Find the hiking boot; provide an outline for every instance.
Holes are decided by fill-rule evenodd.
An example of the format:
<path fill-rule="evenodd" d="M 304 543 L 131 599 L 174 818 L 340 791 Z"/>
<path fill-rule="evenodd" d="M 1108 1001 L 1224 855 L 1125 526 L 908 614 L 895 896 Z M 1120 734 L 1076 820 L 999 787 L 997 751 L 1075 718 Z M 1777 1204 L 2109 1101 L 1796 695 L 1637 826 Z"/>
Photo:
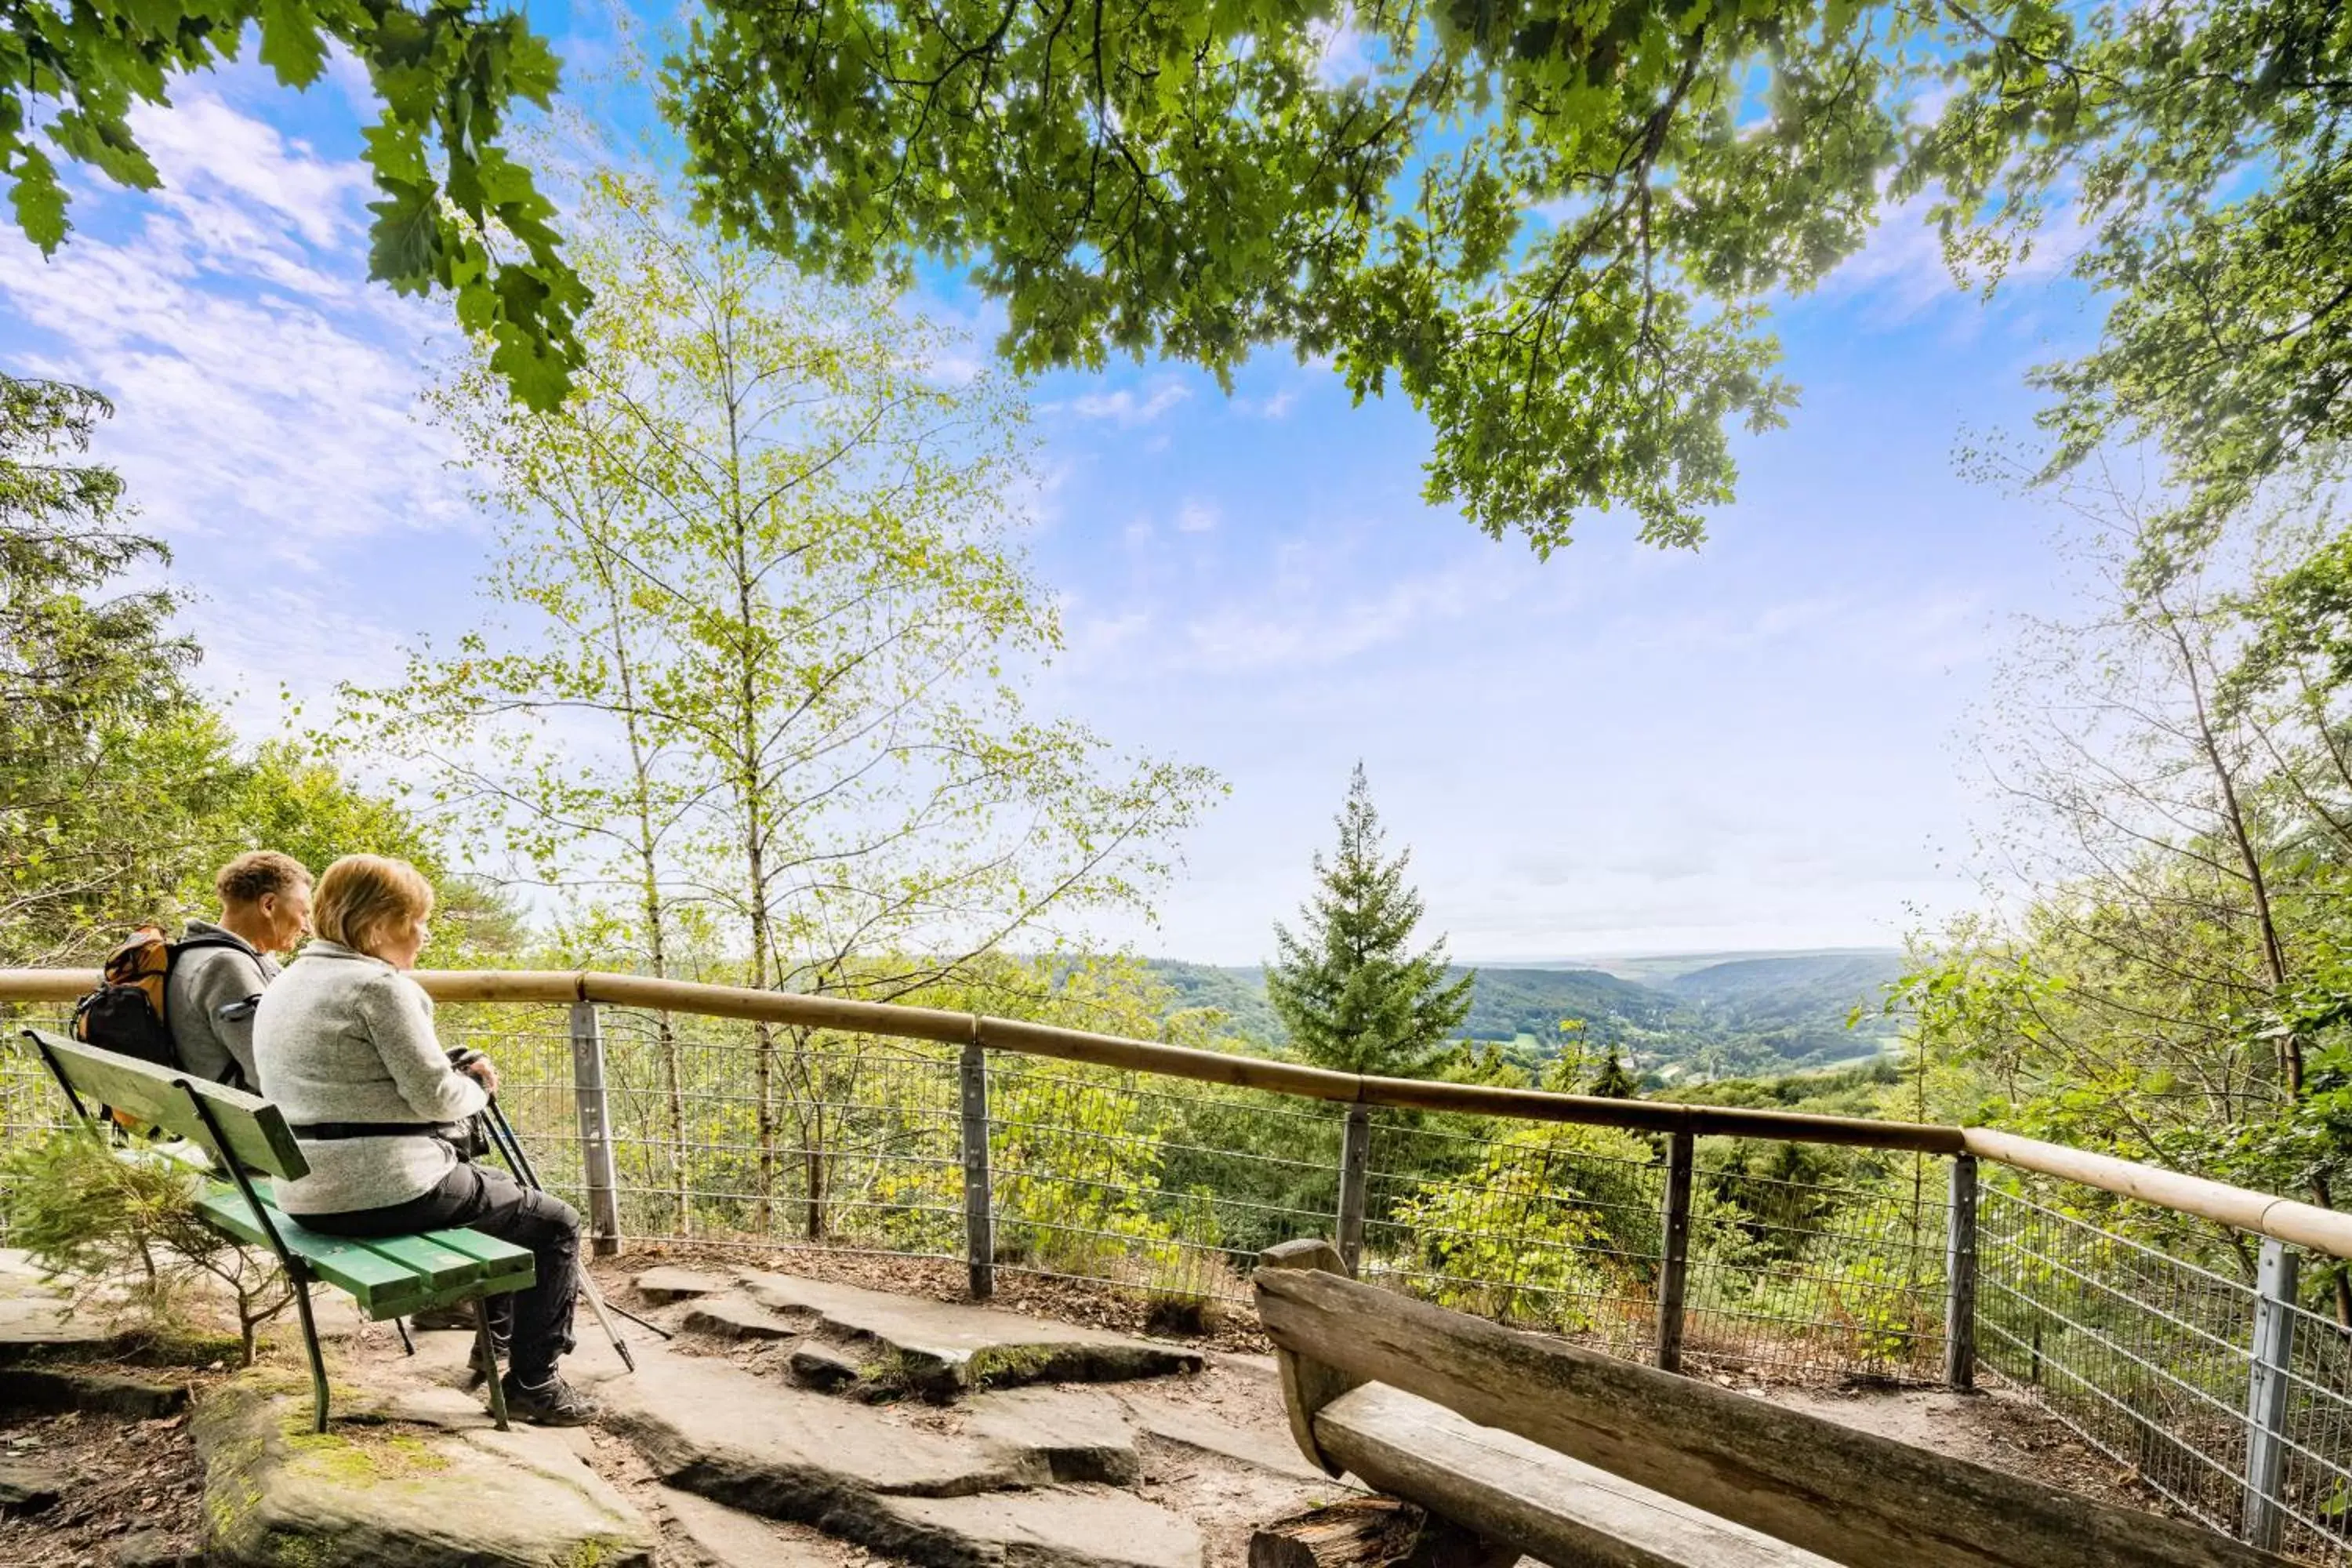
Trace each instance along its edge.
<path fill-rule="evenodd" d="M 485 1384 L 492 1377 L 499 1375 L 496 1359 L 486 1364 L 478 1335 L 469 1352 L 468 1361 L 469 1375 L 466 1386 L 469 1390 Z M 508 1357 L 510 1351 L 510 1338 L 494 1331 L 491 1338 L 493 1358 Z"/>
<path fill-rule="evenodd" d="M 474 1307 L 470 1304 L 461 1304 L 435 1308 L 412 1315 L 409 1321 L 411 1328 L 416 1331 L 473 1331 L 475 1327 Z"/>
<path fill-rule="evenodd" d="M 541 1426 L 578 1426 L 594 1420 L 602 1412 L 599 1404 L 567 1383 L 560 1374 L 552 1374 L 547 1383 L 535 1388 L 524 1387 L 509 1374 L 501 1380 L 509 1415 L 512 1419 Z"/>

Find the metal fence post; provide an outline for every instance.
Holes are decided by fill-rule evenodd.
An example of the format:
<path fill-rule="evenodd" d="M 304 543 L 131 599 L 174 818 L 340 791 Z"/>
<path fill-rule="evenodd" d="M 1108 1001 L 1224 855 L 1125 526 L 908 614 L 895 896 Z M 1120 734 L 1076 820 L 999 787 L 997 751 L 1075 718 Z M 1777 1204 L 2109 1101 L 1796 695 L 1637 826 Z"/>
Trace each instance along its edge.
<path fill-rule="evenodd" d="M 1965 1153 L 1953 1156 L 1950 1173 L 1947 1253 L 1947 1300 L 1944 1376 L 1948 1386 L 1957 1391 L 1973 1390 L 1976 1350 L 1976 1313 L 1978 1256 L 1978 1173 L 1976 1157 Z"/>
<path fill-rule="evenodd" d="M 1663 1215 L 1662 1256 L 1657 1296 L 1656 1364 L 1664 1371 L 1679 1372 L 1683 1342 L 1694 1158 L 1694 1138 L 1688 1131 L 1675 1131 L 1670 1137 Z"/>
<path fill-rule="evenodd" d="M 2277 1239 L 2264 1239 L 2260 1252 L 2253 1312 L 2252 1363 L 2247 1409 L 2248 1436 L 2242 1533 L 2246 1542 L 2265 1551 L 2277 1549 L 2283 1521 L 2279 1500 L 2286 1447 L 2284 1433 L 2290 1387 L 2289 1371 L 2294 1338 L 2293 1307 L 2298 1288 L 2298 1258 Z"/>
<path fill-rule="evenodd" d="M 1337 1226 L 1337 1247 L 1349 1275 L 1360 1277 L 1360 1260 L 1366 1213 L 1370 1144 L 1370 1106 L 1357 1105 L 1349 1107 L 1344 1121 Z"/>
<path fill-rule="evenodd" d="M 570 1026 L 575 1097 L 593 1256 L 608 1257 L 618 1253 L 620 1242 L 616 1173 L 611 1136 L 599 1010 L 595 1003 L 581 1001 L 571 1005 Z"/>
<path fill-rule="evenodd" d="M 975 1039 L 962 1047 L 960 1072 L 961 1097 L 961 1139 L 964 1185 L 965 1226 L 970 1294 L 977 1300 L 992 1297 L 994 1253 L 986 1061 L 984 1047 Z"/>

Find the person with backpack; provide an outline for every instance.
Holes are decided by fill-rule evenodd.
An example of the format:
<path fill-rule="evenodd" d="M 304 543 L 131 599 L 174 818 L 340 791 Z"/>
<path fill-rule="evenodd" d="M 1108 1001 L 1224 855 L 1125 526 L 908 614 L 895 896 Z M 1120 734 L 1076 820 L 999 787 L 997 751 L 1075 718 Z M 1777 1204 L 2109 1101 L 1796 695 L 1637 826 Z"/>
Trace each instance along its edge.
<path fill-rule="evenodd" d="M 259 996 L 279 972 L 273 953 L 290 952 L 309 931 L 311 901 L 310 872 L 299 860 L 277 851 L 254 851 L 233 858 L 215 877 L 222 910 L 216 922 L 192 919 L 180 941 L 171 941 L 158 923 L 142 924 L 104 961 L 101 984 L 78 1004 L 71 1030 L 77 1039 L 169 1069 L 250 1091 L 257 1088 L 252 1045 L 253 1018 Z"/>
<path fill-rule="evenodd" d="M 190 920 L 166 978 L 164 1016 L 180 1068 L 195 1077 L 257 1091 L 252 1041 L 255 1003 L 280 971 L 275 954 L 290 953 L 310 931 L 312 879 L 301 862 L 278 851 L 262 850 L 238 855 L 221 868 L 214 879 L 221 908 L 216 921 Z"/>

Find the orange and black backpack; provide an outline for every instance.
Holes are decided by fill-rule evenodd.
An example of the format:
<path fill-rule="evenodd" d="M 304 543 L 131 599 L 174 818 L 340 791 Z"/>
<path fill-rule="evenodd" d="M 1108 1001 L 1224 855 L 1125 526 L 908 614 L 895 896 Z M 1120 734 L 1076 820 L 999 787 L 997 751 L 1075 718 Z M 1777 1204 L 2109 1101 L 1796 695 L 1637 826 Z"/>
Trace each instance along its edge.
<path fill-rule="evenodd" d="M 203 946 L 244 947 L 233 936 L 201 934 L 171 942 L 158 925 L 147 924 L 140 927 L 103 962 L 101 984 L 77 1003 L 70 1033 L 78 1040 L 171 1069 L 180 1068 L 166 1014 L 166 984 L 173 966 L 182 952 Z"/>

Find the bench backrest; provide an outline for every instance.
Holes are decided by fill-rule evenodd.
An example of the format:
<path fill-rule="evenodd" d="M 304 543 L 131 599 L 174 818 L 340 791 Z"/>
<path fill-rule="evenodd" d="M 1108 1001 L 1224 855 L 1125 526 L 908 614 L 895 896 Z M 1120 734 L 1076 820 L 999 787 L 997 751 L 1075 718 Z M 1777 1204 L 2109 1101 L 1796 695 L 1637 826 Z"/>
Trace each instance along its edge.
<path fill-rule="evenodd" d="M 1385 1384 L 1778 1540 L 1846 1563 L 1899 1563 L 1915 1568 L 2284 1568 L 2283 1559 L 2187 1523 L 2124 1509 L 1704 1383 L 1454 1312 L 1349 1279 L 1330 1243 L 1308 1240 L 1268 1249 L 1254 1279 L 1260 1320 L 1276 1347 L 1293 1430 L 1309 1458 L 1325 1460 L 1316 1436 L 1318 1412 L 1366 1383 Z M 1495 1521 L 1464 1517 L 1454 1522 L 1507 1540 Z"/>
<path fill-rule="evenodd" d="M 299 1178 L 309 1170 L 282 1112 L 273 1103 L 254 1095 L 38 1029 L 25 1030 L 26 1047 L 42 1058 L 91 1112 L 101 1104 L 164 1128 L 253 1173 L 283 1179 Z M 201 1100 L 220 1134 L 216 1140 L 195 1108 L 194 1100 Z"/>

